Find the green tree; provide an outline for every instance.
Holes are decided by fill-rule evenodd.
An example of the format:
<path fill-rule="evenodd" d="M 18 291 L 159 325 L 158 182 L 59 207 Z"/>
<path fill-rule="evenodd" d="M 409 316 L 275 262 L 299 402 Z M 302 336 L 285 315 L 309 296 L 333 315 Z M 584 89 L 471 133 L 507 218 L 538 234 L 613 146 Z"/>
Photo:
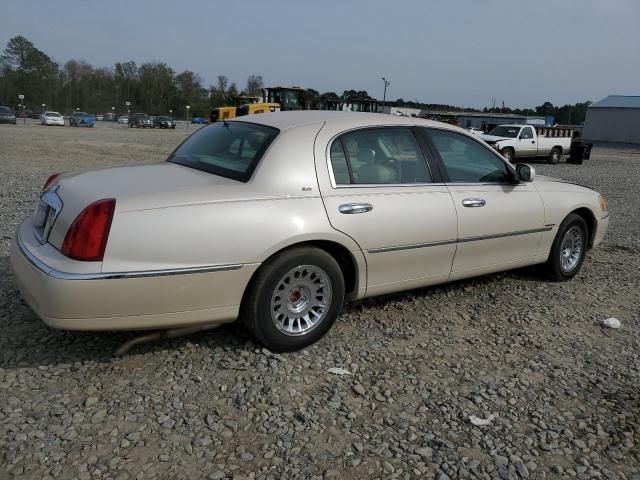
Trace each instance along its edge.
<path fill-rule="evenodd" d="M 244 93 L 249 96 L 261 96 L 263 87 L 264 87 L 263 80 L 261 75 L 250 75 L 247 80 L 247 84 Z"/>
<path fill-rule="evenodd" d="M 138 73 L 140 84 L 140 88 L 141 104 L 144 110 L 151 113 L 165 113 L 169 108 L 171 98 L 176 95 L 175 72 L 166 63 L 144 63 L 139 68 Z"/>
<path fill-rule="evenodd" d="M 137 72 L 137 67 L 135 61 L 129 61 L 121 63 L 119 62 L 115 64 L 116 91 L 116 101 L 119 102 L 124 103 L 124 101 L 131 101 L 133 90 L 135 87 Z"/>
<path fill-rule="evenodd" d="M 4 94 L 14 96 L 18 94 L 24 94 L 27 102 L 32 104 L 49 103 L 53 97 L 52 84 L 55 83 L 58 71 L 58 65 L 47 55 L 35 47 L 35 45 L 23 36 L 17 36 L 10 39 L 0 59 L 3 74 L 1 83 L 5 84 L 2 90 Z"/>

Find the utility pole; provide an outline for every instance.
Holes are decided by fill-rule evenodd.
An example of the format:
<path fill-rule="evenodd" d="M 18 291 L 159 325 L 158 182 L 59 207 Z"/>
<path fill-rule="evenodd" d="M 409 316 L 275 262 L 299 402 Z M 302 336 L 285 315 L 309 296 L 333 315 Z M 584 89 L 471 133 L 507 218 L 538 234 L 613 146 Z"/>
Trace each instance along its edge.
<path fill-rule="evenodd" d="M 387 88 L 390 84 L 390 80 L 389 82 L 385 77 L 382 77 L 382 79 L 384 83 L 383 103 L 383 114 L 386 103 L 386 94 Z"/>

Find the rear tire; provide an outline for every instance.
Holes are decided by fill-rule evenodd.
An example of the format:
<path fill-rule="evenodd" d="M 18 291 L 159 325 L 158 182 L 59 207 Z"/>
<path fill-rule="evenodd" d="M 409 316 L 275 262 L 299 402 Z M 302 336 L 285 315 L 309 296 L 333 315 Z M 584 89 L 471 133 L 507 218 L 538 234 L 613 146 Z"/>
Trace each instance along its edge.
<path fill-rule="evenodd" d="M 588 245 L 588 228 L 584 219 L 580 216 L 576 214 L 569 214 L 561 224 L 555 239 L 552 245 L 549 257 L 543 268 L 548 277 L 554 281 L 564 281 L 569 280 L 575 276 L 580 270 L 585 257 Z"/>
<path fill-rule="evenodd" d="M 260 343 L 272 351 L 283 352 L 299 350 L 316 342 L 330 329 L 341 311 L 344 302 L 345 288 L 342 272 L 336 260 L 325 251 L 311 247 L 303 247 L 281 252 L 260 268 L 251 282 L 243 299 L 240 315 L 242 321 Z"/>
<path fill-rule="evenodd" d="M 554 147 L 551 151 L 548 158 L 548 163 L 551 164 L 558 164 L 560 161 L 562 155 L 562 151 L 558 147 Z"/>

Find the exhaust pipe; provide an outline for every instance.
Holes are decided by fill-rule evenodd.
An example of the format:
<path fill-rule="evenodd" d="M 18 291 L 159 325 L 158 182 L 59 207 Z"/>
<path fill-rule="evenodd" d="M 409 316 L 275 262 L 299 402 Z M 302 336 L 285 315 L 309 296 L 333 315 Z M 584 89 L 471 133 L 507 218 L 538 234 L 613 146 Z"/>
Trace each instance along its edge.
<path fill-rule="evenodd" d="M 167 339 L 171 339 L 217 328 L 221 325 L 204 325 L 163 330 L 142 335 L 133 338 L 123 343 L 115 352 L 115 356 L 123 356 L 127 353 L 134 347 L 140 344 L 149 343 Z"/>

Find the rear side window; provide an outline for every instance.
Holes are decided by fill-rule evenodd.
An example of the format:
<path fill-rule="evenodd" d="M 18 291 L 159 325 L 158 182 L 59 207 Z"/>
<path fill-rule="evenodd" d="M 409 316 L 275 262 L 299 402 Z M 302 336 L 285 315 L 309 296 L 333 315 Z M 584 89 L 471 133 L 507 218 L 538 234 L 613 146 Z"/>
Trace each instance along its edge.
<path fill-rule="evenodd" d="M 331 146 L 330 155 L 332 168 L 336 185 L 363 184 L 406 184 L 431 182 L 431 177 L 429 173 L 425 159 L 412 131 L 408 128 L 389 127 L 354 131 L 343 135 L 334 140 Z"/>
<path fill-rule="evenodd" d="M 511 181 L 511 176 L 506 164 L 488 149 L 473 139 L 461 134 L 439 130 L 429 129 L 428 134 L 440 156 L 445 167 L 449 182 L 454 183 L 506 183 Z"/>
<path fill-rule="evenodd" d="M 222 122 L 212 124 L 197 131 L 184 142 L 172 153 L 167 161 L 244 182 L 248 181 L 265 151 L 280 131 L 272 127 L 242 122 Z"/>

